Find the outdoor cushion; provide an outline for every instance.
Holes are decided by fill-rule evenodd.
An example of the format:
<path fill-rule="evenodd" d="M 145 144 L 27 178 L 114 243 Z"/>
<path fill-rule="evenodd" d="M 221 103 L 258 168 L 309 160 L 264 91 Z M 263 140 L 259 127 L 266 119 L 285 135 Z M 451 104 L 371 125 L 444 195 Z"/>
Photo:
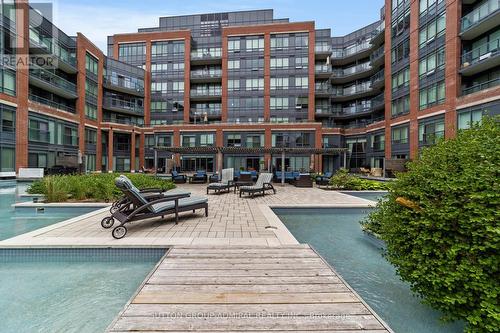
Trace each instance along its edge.
<path fill-rule="evenodd" d="M 199 197 L 190 197 L 188 198 L 183 198 L 178 200 L 178 206 L 180 207 L 184 207 L 205 203 L 209 200 L 207 198 Z M 175 208 L 175 201 L 168 201 L 166 202 L 162 202 L 157 204 L 153 204 L 151 207 L 153 212 L 157 213 Z"/>

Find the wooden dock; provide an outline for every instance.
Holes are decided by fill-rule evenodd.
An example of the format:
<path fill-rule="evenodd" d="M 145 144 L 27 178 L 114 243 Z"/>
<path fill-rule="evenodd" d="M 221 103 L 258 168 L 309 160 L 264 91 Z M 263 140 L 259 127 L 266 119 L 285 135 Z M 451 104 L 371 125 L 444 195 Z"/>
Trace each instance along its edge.
<path fill-rule="evenodd" d="M 149 276 L 132 299 L 107 330 L 111 332 L 190 332 L 196 331 L 239 332 L 283 332 L 287 331 L 358 332 L 373 333 L 392 332 L 307 244 L 294 246 L 265 248 L 239 247 L 174 247 Z"/>

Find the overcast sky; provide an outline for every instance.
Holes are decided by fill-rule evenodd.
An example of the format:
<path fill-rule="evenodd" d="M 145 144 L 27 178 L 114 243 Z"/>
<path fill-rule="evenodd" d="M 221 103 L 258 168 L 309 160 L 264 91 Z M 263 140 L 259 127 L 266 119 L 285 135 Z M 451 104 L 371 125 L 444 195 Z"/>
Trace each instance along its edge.
<path fill-rule="evenodd" d="M 334 36 L 345 34 L 362 27 L 379 19 L 380 9 L 383 5 L 384 0 L 259 0 L 244 1 L 230 0 L 99 0 L 54 0 L 54 23 L 69 35 L 75 35 L 77 31 L 83 33 L 105 52 L 107 48 L 106 43 L 107 36 L 117 33 L 136 32 L 137 28 L 158 26 L 158 17 L 163 16 L 169 16 L 254 9 L 274 9 L 274 18 L 288 18 L 292 21 L 305 21 L 312 20 L 316 21 L 316 28 L 331 28 Z"/>

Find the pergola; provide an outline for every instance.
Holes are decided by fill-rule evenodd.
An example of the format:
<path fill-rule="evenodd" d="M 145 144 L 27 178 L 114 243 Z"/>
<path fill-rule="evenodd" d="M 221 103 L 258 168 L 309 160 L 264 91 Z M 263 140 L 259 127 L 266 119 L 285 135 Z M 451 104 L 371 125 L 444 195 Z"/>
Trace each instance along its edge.
<path fill-rule="evenodd" d="M 324 148 L 302 147 L 216 147 L 212 146 L 202 147 L 171 147 L 157 146 L 154 148 L 155 156 L 155 169 L 157 165 L 157 151 L 166 151 L 175 154 L 213 154 L 217 155 L 217 167 L 219 174 L 221 174 L 223 161 L 223 154 L 245 154 L 249 155 L 262 154 L 269 154 L 273 155 L 280 154 L 282 159 L 283 163 L 287 154 L 322 154 L 335 155 L 343 153 L 344 155 L 344 165 L 345 163 L 347 148 Z M 285 172 L 281 172 L 281 182 L 285 184 Z M 270 165 L 268 165 L 268 170 L 271 170 Z"/>

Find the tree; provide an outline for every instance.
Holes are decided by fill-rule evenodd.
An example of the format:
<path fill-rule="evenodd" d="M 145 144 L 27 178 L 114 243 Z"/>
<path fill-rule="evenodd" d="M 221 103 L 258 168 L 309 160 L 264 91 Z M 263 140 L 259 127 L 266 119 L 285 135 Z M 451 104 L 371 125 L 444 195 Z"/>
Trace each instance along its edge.
<path fill-rule="evenodd" d="M 422 150 L 419 159 L 408 164 L 408 173 L 398 174 L 398 179 L 389 190 L 388 200 L 379 202 L 377 208 L 364 223 L 365 227 L 377 234 L 387 243 L 386 257 L 396 268 L 401 278 L 410 283 L 412 290 L 428 304 L 444 313 L 444 320 L 465 320 L 468 332 L 498 332 L 500 325 L 500 276 L 499 272 L 500 234 L 500 117 L 484 118 L 481 125 L 474 125 L 471 129 L 460 131 L 455 139 L 439 141 L 436 145 Z"/>

